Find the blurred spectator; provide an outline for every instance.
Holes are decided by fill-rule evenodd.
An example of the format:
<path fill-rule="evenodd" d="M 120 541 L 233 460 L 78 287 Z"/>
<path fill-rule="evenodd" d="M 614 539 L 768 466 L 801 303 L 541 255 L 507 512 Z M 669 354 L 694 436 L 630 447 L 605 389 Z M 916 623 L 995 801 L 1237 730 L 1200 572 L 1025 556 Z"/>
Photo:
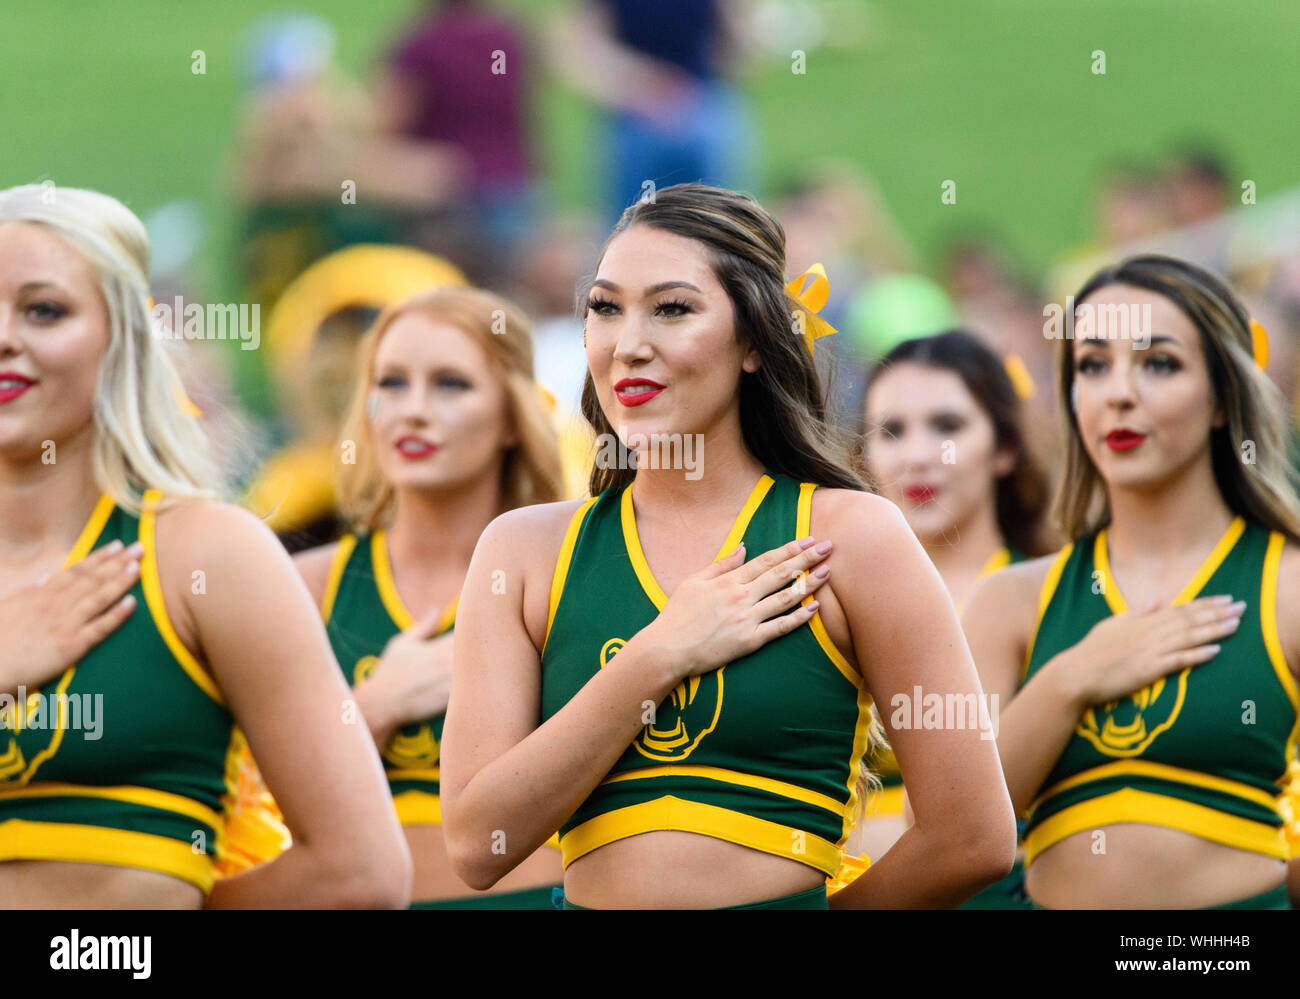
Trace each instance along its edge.
<path fill-rule="evenodd" d="M 328 22 L 316 16 L 276 14 L 260 19 L 248 30 L 243 48 L 249 93 L 243 109 L 241 135 L 231 163 L 232 185 L 246 208 L 240 250 L 249 299 L 269 308 L 287 284 L 313 260 L 352 243 L 395 241 L 411 211 L 422 211 L 455 195 L 463 170 L 453 152 L 426 143 L 394 142 L 377 134 L 374 105 L 362 87 L 339 72 L 334 63 L 335 32 Z"/>
<path fill-rule="evenodd" d="M 510 16 L 475 0 L 435 0 L 425 5 L 424 15 L 395 43 L 389 61 L 382 108 L 388 133 L 449 146 L 461 153 L 467 166 L 468 185 L 462 210 L 447 220 L 462 239 L 476 240 L 478 254 L 491 256 L 503 253 L 531 227 L 536 209 L 535 161 L 528 126 L 532 81 L 525 34 Z M 421 241 L 427 249 L 447 250 Z"/>
<path fill-rule="evenodd" d="M 753 117 L 746 100 L 726 79 L 740 59 L 737 4 L 723 0 L 658 0 L 653 5 L 640 0 L 584 0 L 576 11 L 553 22 L 552 57 L 557 72 L 581 92 L 610 111 L 603 151 L 607 205 L 612 219 L 644 194 L 646 180 L 660 187 L 691 180 L 740 189 L 752 189 L 757 150 Z"/>
<path fill-rule="evenodd" d="M 586 494 L 594 436 L 581 414 L 581 394 L 588 368 L 583 339 L 583 324 L 575 295 L 584 277 L 592 271 L 603 234 L 595 218 L 579 215 L 549 219 L 520 245 L 512 297 L 531 315 L 535 379 L 556 398 L 555 417 L 570 498 L 578 498 Z"/>

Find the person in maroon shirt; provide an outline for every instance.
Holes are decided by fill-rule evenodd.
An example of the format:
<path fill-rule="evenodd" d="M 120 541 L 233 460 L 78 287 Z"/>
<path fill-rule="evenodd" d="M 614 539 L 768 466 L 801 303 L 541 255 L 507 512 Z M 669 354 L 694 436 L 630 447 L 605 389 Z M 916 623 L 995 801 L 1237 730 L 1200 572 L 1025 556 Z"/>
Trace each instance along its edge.
<path fill-rule="evenodd" d="M 474 0 L 442 0 L 430 4 L 422 18 L 396 43 L 389 58 L 389 77 L 384 103 L 390 132 L 408 137 L 449 144 L 464 155 L 474 222 L 488 239 L 503 246 L 511 245 L 528 229 L 534 214 L 534 158 L 527 123 L 530 83 L 526 37 L 507 17 Z"/>

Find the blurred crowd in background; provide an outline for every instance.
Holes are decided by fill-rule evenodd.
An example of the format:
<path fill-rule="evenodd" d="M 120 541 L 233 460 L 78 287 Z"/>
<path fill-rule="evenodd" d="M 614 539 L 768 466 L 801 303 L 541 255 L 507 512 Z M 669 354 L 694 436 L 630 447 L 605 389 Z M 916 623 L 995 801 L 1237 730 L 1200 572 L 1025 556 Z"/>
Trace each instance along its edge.
<path fill-rule="evenodd" d="M 468 282 L 504 293 L 520 304 L 533 321 L 537 378 L 556 397 L 575 497 L 584 489 L 578 404 L 586 365 L 575 293 L 622 208 L 659 187 L 697 180 L 752 192 L 785 226 L 789 278 L 820 261 L 830 277 L 831 297 L 821 315 L 840 331 L 816 357 L 827 369 L 836 421 L 860 431 L 864 378 L 874 360 L 904 339 L 961 327 L 983 337 L 1013 368 L 1043 462 L 1050 466 L 1055 425 L 1052 359 L 1056 343 L 1044 335 L 1046 303 L 1062 303 L 1092 271 L 1129 253 L 1152 250 L 1182 256 L 1228 277 L 1270 335 L 1269 373 L 1294 402 L 1300 321 L 1300 190 L 1255 207 L 1224 152 L 1192 136 L 1156 162 L 1114 162 L 1097 177 L 1091 240 L 1054 261 L 1018 261 L 997 230 L 952 231 L 936 266 L 926 268 L 870 175 L 856 163 L 808 158 L 796 172 L 755 188 L 763 158 L 744 82 L 754 62 L 779 56 L 763 49 L 751 17 L 742 22 L 726 0 L 657 0 L 649 18 L 643 0 L 588 0 L 539 24 L 477 0 L 441 0 L 393 38 L 370 83 L 348 78 L 335 61 L 338 28 L 319 16 L 268 15 L 249 27 L 243 49 L 247 87 L 240 137 L 229 162 L 230 205 L 240 215 L 238 263 L 243 300 L 261 305 L 265 343 L 259 359 L 277 412 L 243 417 L 225 353 L 187 344 L 190 393 L 216 429 L 253 445 L 252 503 L 296 550 L 334 534 L 330 472 L 337 427 L 352 381 L 354 345 L 382 308 L 430 284 Z M 549 76 L 597 105 L 604 119 L 590 165 L 592 202 L 584 212 L 556 211 L 549 203 L 529 114 L 538 80 Z M 157 230 L 154 293 L 160 300 L 189 291 L 183 267 L 168 273 Z M 791 17 L 793 4 L 761 4 L 766 18 Z"/>

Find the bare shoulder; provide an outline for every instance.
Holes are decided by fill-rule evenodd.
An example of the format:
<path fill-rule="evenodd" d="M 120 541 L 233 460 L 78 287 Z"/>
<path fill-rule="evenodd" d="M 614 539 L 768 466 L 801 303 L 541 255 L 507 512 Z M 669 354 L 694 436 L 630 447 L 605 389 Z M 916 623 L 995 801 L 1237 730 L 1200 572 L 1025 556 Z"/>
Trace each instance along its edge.
<path fill-rule="evenodd" d="M 911 530 L 898 507 L 883 497 L 865 491 L 823 487 L 813 491 L 811 505 L 811 520 L 814 536 L 829 538 L 839 547 L 862 550 L 877 550 L 906 543 L 915 544 Z"/>
<path fill-rule="evenodd" d="M 340 542 L 333 542 L 328 544 L 296 553 L 292 557 L 294 565 L 311 593 L 315 603 L 320 604 L 323 600 L 333 566 L 340 547 Z"/>
<path fill-rule="evenodd" d="M 972 612 L 979 614 L 995 614 L 1029 609 L 1036 613 L 1042 589 L 1053 566 L 1057 563 L 1060 551 L 1045 556 L 1010 565 L 978 581 L 967 603 L 967 617 L 971 616 Z"/>
<path fill-rule="evenodd" d="M 512 566 L 522 575 L 522 615 L 525 626 L 536 646 L 540 648 L 545 636 L 552 579 L 569 527 L 576 513 L 590 501 L 583 499 L 531 505 L 508 511 L 491 521 L 480 537 L 475 551 L 474 562 L 480 565 L 479 571 Z"/>
<path fill-rule="evenodd" d="M 159 510 L 156 517 L 156 527 L 160 564 L 167 565 L 180 561 L 201 560 L 211 565 L 225 565 L 276 556 L 288 557 L 274 533 L 252 512 L 229 503 L 202 499 L 184 499 Z"/>

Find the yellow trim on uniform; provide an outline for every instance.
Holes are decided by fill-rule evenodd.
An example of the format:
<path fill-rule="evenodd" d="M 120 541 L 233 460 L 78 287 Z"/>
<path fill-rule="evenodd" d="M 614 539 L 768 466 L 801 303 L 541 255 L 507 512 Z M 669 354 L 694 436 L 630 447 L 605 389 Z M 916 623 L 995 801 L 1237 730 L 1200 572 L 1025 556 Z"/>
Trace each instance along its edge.
<path fill-rule="evenodd" d="M 976 577 L 977 581 L 995 573 L 1010 564 L 1011 553 L 1007 547 L 1003 546 L 992 554 L 981 569 Z"/>
<path fill-rule="evenodd" d="M 1260 615 L 1264 642 L 1273 668 L 1296 714 L 1296 719 L 1286 743 L 1284 759 L 1288 761 L 1295 759 L 1297 754 L 1297 745 L 1300 740 L 1300 691 L 1286 661 L 1278 632 L 1277 619 L 1277 591 L 1282 549 L 1285 542 L 1285 535 L 1276 531 L 1271 533 L 1264 564 L 1260 603 Z M 1285 781 L 1290 766 L 1278 779 L 1279 783 Z"/>
<path fill-rule="evenodd" d="M 705 778 L 721 782 L 754 788 L 784 797 L 804 802 L 839 815 L 844 811 L 844 804 L 828 796 L 784 781 L 717 767 L 690 765 L 651 767 L 621 773 L 600 782 L 605 785 L 624 781 L 676 776 Z"/>
<path fill-rule="evenodd" d="M 633 485 L 629 484 L 623 491 L 621 499 L 621 519 L 626 548 L 634 571 L 645 593 L 659 611 L 664 609 L 668 598 L 654 577 L 643 552 L 636 526 L 632 494 Z M 753 514 L 775 481 L 764 473 L 757 482 L 729 531 L 721 549 L 712 561 L 717 561 L 734 551 L 748 526 Z"/>
<path fill-rule="evenodd" d="M 386 771 L 386 776 L 390 781 L 403 780 L 414 780 L 440 782 L 440 767 L 424 768 L 392 769 Z"/>
<path fill-rule="evenodd" d="M 92 786 L 58 782 L 42 782 L 35 786 L 0 791 L 0 802 L 13 799 L 63 797 L 108 799 L 180 814 L 204 823 L 218 831 L 223 821 L 216 811 L 197 801 L 177 794 L 139 786 Z"/>
<path fill-rule="evenodd" d="M 571 517 L 556 564 L 551 585 L 546 630 L 542 650 L 543 656 L 545 650 L 569 570 L 578 535 L 587 513 L 599 497 L 591 497 L 582 504 Z"/>
<path fill-rule="evenodd" d="M 331 565 L 321 604 L 322 619 L 328 625 L 345 570 L 357 542 L 357 536 L 349 534 L 340 539 Z"/>
<path fill-rule="evenodd" d="M 858 818 L 859 802 L 859 778 L 863 772 L 862 762 L 868 748 L 870 729 L 872 722 L 872 711 L 873 699 L 865 687 L 860 685 L 857 692 L 858 715 L 855 724 L 854 741 L 851 753 L 847 784 L 849 798 L 844 811 L 841 835 L 838 845 L 841 849 L 846 843 Z"/>
<path fill-rule="evenodd" d="M 371 551 L 377 589 L 383 604 L 390 617 L 400 630 L 405 631 L 414 626 L 415 620 L 398 593 L 389 560 L 386 544 L 386 530 L 375 530 L 371 537 Z"/>
<path fill-rule="evenodd" d="M 64 672 L 55 693 L 55 702 L 57 706 L 57 718 L 50 744 L 36 755 L 19 778 L 13 783 L 20 787 L 28 784 L 41 764 L 54 755 L 60 747 L 67 723 L 66 709 L 68 704 L 66 692 L 76 671 L 75 664 Z M 15 704 L 15 718 L 21 717 L 25 719 L 24 706 Z"/>
<path fill-rule="evenodd" d="M 62 565 L 64 569 L 80 561 L 88 554 L 103 530 L 116 505 L 112 497 L 105 493 L 100 496 L 94 509 L 72 549 Z"/>
<path fill-rule="evenodd" d="M 1182 831 L 1206 840 L 1284 860 L 1289 859 L 1290 853 L 1284 829 L 1225 813 L 1213 808 L 1153 793 L 1124 788 L 1115 792 L 1070 806 L 1029 831 L 1024 838 L 1026 868 L 1043 851 L 1073 834 L 1113 824 L 1132 823 L 1158 826 Z"/>
<path fill-rule="evenodd" d="M 439 796 L 428 792 L 408 790 L 393 796 L 393 801 L 399 822 L 402 826 L 422 824 L 442 825 L 442 816 Z"/>
<path fill-rule="evenodd" d="M 1196 597 L 1225 559 L 1245 530 L 1245 520 L 1237 515 L 1197 571 L 1172 602 L 1171 606 L 1189 602 Z M 1126 612 L 1129 608 L 1110 571 L 1106 541 L 1108 528 L 1103 528 L 1096 536 L 1094 547 L 1094 568 L 1102 574 L 1103 595 L 1112 612 L 1118 615 Z"/>
<path fill-rule="evenodd" d="M 156 507 L 162 495 L 154 489 L 144 493 L 145 508 L 139 522 L 139 539 L 144 548 L 144 554 L 140 564 L 142 585 L 148 607 L 157 629 L 174 658 L 196 686 L 221 706 L 226 707 L 220 690 L 179 638 L 168 616 L 163 596 L 157 561 L 155 537 Z"/>
<path fill-rule="evenodd" d="M 1272 809 L 1276 809 L 1276 795 L 1244 783 L 1199 772 L 1144 760 L 1126 760 L 1094 767 L 1059 782 L 1041 793 L 1031 804 L 1026 812 L 1026 818 L 1030 818 L 1041 803 L 1062 792 L 1081 785 L 1117 776 L 1152 777 L 1229 794 Z"/>
<path fill-rule="evenodd" d="M 904 812 L 904 804 L 905 790 L 902 784 L 894 786 L 881 788 L 872 799 L 872 803 L 865 817 L 870 818 L 889 816 L 901 816 Z"/>
<path fill-rule="evenodd" d="M 12 819 L 0 823 L 0 860 L 37 860 L 79 862 L 145 869 L 173 876 L 196 886 L 205 894 L 210 892 L 215 878 L 213 861 L 207 853 L 194 853 L 190 843 L 146 833 L 93 826 L 54 822 L 36 822 Z"/>
<path fill-rule="evenodd" d="M 681 831 L 707 836 L 806 864 L 834 877 L 839 869 L 841 856 L 840 848 L 821 837 L 774 822 L 708 804 L 667 796 L 630 806 L 596 816 L 571 830 L 561 838 L 562 862 L 565 868 L 584 855 L 617 840 L 654 831 Z"/>
<path fill-rule="evenodd" d="M 1073 541 L 1061 549 L 1052 563 L 1041 587 L 1035 623 L 1029 639 L 1018 685 L 1023 686 L 1027 675 L 1039 629 L 1056 590 L 1068 560 L 1073 551 Z"/>
<path fill-rule="evenodd" d="M 861 691 L 863 685 L 859 674 L 851 665 L 829 636 L 819 612 L 815 612 L 812 618 L 808 622 L 810 629 L 822 650 L 845 678 Z M 811 506 L 812 494 L 818 486 L 813 483 L 801 483 L 797 506 L 796 538 L 806 537 L 810 534 Z M 805 605 L 814 599 L 814 594 L 808 593 L 800 604 Z"/>

